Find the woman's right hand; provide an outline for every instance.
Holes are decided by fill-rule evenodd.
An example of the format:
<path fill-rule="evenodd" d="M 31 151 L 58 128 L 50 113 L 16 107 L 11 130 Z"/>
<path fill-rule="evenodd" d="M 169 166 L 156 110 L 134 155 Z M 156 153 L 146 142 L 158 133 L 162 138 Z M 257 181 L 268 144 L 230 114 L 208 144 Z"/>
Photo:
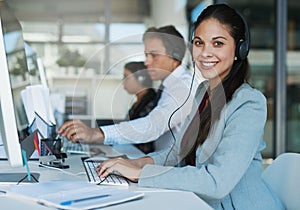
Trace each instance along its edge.
<path fill-rule="evenodd" d="M 144 165 L 148 164 L 152 164 L 154 163 L 152 158 L 150 157 L 145 157 L 141 158 L 135 159 L 130 159 L 116 158 L 107 160 L 101 163 L 96 169 L 100 177 L 103 178 L 110 174 L 111 173 L 118 173 L 123 176 L 133 181 L 138 181 L 142 169 Z"/>

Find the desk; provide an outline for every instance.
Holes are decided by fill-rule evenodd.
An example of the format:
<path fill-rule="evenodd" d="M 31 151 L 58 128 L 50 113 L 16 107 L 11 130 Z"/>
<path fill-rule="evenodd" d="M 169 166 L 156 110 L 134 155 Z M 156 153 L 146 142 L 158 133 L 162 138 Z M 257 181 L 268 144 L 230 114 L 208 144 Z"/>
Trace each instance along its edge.
<path fill-rule="evenodd" d="M 187 209 L 191 210 L 196 209 L 212 210 L 206 203 L 193 193 L 189 192 L 174 190 L 170 190 L 151 188 L 141 188 L 136 185 L 138 184 L 130 183 L 129 190 L 144 192 L 145 195 L 142 199 L 107 207 L 101 209 L 112 210 L 116 209 L 121 210 L 132 210 L 136 209 L 140 210 L 155 209 L 168 209 L 177 210 Z M 29 165 L 31 172 L 36 172 L 40 173 L 40 182 L 51 180 L 76 180 L 87 181 L 87 177 L 84 170 L 81 160 L 82 155 L 69 155 L 65 163 L 70 165 L 70 169 L 63 169 L 63 171 L 41 167 L 38 166 L 38 161 L 29 161 Z M 25 209 L 35 210 L 54 209 L 30 202 L 9 197 L 0 194 L 0 199 L 1 209 L 18 209 L 27 210 Z M 7 161 L 0 161 L 0 172 L 24 172 L 26 171 L 24 167 L 20 168 L 10 168 Z M 0 190 L 6 190 L 10 187 L 7 185 L 0 185 Z"/>

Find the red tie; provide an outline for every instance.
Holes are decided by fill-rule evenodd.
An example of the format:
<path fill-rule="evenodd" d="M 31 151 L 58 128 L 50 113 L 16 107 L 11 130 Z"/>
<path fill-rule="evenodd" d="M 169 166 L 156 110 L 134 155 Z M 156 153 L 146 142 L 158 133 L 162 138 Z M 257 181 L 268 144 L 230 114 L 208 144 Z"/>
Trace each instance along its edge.
<path fill-rule="evenodd" d="M 189 143 L 190 146 L 188 150 L 190 150 L 192 147 L 192 151 L 188 153 L 189 154 L 185 157 L 185 161 L 187 165 L 190 165 L 195 166 L 196 151 L 196 147 L 194 147 L 195 142 L 188 142 L 190 138 L 190 140 L 194 141 L 197 139 L 199 131 L 200 118 L 200 114 L 204 108 L 206 104 L 206 100 L 208 99 L 208 93 L 206 92 L 202 99 L 202 100 L 195 115 L 190 123 L 183 136 L 181 144 L 181 148 L 185 148 L 187 145 L 185 144 Z"/>

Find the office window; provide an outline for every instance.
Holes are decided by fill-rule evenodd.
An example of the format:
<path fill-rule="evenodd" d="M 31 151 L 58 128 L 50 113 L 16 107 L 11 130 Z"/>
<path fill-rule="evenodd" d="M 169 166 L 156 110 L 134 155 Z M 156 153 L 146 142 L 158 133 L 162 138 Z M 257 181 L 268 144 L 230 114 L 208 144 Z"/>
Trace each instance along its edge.
<path fill-rule="evenodd" d="M 109 37 L 110 42 L 136 42 L 141 43 L 142 41 L 138 35 L 141 35 L 145 32 L 146 28 L 144 24 L 142 23 L 114 23 L 110 24 L 110 39 Z"/>
<path fill-rule="evenodd" d="M 287 28 L 288 32 L 287 37 L 287 46 L 288 50 L 287 57 L 287 116 L 287 135 L 286 150 L 292 152 L 300 152 L 300 59 L 300 16 L 299 12 L 300 6 L 300 1 L 290 0 L 288 2 L 288 19 Z"/>
<path fill-rule="evenodd" d="M 62 42 L 76 42 L 80 43 L 97 42 L 101 42 L 105 41 L 105 25 L 101 23 L 64 23 L 63 25 L 62 38 Z"/>
<path fill-rule="evenodd" d="M 124 64 L 130 61 L 144 61 L 145 59 L 144 51 L 144 47 L 142 43 L 129 43 L 127 44 L 112 44 L 110 47 L 110 58 L 110 65 L 109 74 L 117 75 L 123 77 Z"/>
<path fill-rule="evenodd" d="M 127 61 L 136 59 L 140 60 L 144 60 L 143 52 L 142 35 L 146 29 L 145 25 L 142 23 L 113 23 L 109 24 L 109 32 L 105 32 L 106 26 L 102 23 L 66 23 L 59 21 L 54 23 L 22 22 L 24 34 L 24 38 L 44 61 L 45 66 L 49 76 L 56 74 L 59 72 L 73 73 L 74 71 L 65 68 L 61 69 L 64 65 L 68 65 L 65 60 L 64 53 L 66 50 L 70 54 L 78 54 L 78 56 L 81 60 L 75 63 L 75 67 L 82 67 L 87 68 L 98 74 L 105 74 L 107 73 L 117 75 L 121 78 L 122 76 L 122 72 L 118 66 L 122 66 Z M 87 63 L 83 64 L 83 59 Z M 108 38 L 105 37 L 109 34 Z"/>
<path fill-rule="evenodd" d="M 21 22 L 23 31 L 24 40 L 30 42 L 55 42 L 59 40 L 59 29 L 56 22 L 34 22 L 28 21 L 30 22 Z"/>

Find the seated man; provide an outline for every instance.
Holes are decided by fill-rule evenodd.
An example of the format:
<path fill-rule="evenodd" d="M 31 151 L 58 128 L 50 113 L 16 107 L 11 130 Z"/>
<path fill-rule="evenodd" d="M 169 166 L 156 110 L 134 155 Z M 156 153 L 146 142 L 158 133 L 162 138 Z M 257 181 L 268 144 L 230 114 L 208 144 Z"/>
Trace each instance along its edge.
<path fill-rule="evenodd" d="M 186 48 L 185 42 L 182 35 L 178 32 L 174 26 L 166 26 L 159 28 L 149 28 L 143 35 L 144 48 L 146 57 L 145 64 L 152 80 L 161 80 L 161 87 L 158 91 L 158 100 L 157 105 L 149 114 L 144 117 L 108 126 L 102 126 L 98 128 L 91 128 L 85 125 L 82 121 L 78 120 L 69 121 L 65 123 L 59 128 L 58 133 L 70 140 L 74 142 L 81 141 L 88 143 L 100 143 L 109 145 L 118 144 L 135 144 L 155 141 L 155 152 L 172 146 L 174 142 L 173 135 L 180 132 L 181 124 L 185 119 L 191 110 L 194 96 L 194 90 L 197 88 L 192 88 L 192 84 L 197 87 L 196 81 L 193 82 L 193 78 L 189 70 L 182 65 L 182 60 L 185 54 Z"/>

